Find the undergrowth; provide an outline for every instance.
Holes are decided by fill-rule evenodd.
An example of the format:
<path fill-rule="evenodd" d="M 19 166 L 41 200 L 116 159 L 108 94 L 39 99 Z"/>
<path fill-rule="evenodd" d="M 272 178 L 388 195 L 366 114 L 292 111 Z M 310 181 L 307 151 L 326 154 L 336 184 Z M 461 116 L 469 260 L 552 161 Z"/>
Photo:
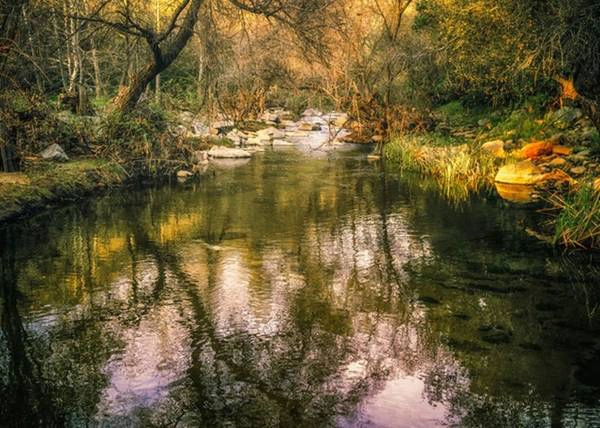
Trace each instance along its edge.
<path fill-rule="evenodd" d="M 595 191 L 591 186 L 582 186 L 581 188 L 565 196 L 555 194 L 550 199 L 551 203 L 560 210 L 555 222 L 555 228 L 554 243 L 568 247 L 591 248 L 600 248 L 600 192 Z"/>
<path fill-rule="evenodd" d="M 464 144 L 457 145 L 455 140 L 433 134 L 417 134 L 394 137 L 390 143 L 386 145 L 384 155 L 386 160 L 399 168 L 419 172 L 435 178 L 443 194 L 449 199 L 456 202 L 464 200 L 471 194 L 491 187 L 494 176 L 498 168 L 498 161 L 486 152 L 481 151 L 479 147 L 471 146 Z"/>

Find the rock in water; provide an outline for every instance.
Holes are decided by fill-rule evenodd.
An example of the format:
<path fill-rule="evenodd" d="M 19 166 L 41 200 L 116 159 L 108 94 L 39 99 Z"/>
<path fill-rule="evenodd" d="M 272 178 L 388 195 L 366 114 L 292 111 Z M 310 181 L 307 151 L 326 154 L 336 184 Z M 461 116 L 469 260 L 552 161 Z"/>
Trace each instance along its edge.
<path fill-rule="evenodd" d="M 533 185 L 543 180 L 544 175 L 540 169 L 529 160 L 525 160 L 520 162 L 503 166 L 498 172 L 494 181 L 502 183 L 511 184 Z"/>
<path fill-rule="evenodd" d="M 185 170 L 178 170 L 176 176 L 177 174 L 177 178 L 180 179 L 184 180 L 194 175 L 193 174 L 193 173 L 189 171 Z"/>
<path fill-rule="evenodd" d="M 49 160 L 60 161 L 68 161 L 69 158 L 61 146 L 55 143 L 54 143 L 41 152 L 40 155 L 43 159 Z"/>
<path fill-rule="evenodd" d="M 218 146 L 212 146 L 210 150 L 208 151 L 208 155 L 212 158 L 228 159 L 243 158 L 247 158 L 252 157 L 250 153 L 242 149 L 234 148 L 230 148 Z"/>

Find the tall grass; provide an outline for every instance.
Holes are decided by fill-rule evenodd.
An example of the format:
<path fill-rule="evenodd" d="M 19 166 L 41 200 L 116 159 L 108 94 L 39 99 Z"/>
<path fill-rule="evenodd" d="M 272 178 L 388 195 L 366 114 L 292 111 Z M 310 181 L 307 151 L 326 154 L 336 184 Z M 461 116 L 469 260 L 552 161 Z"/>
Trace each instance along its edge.
<path fill-rule="evenodd" d="M 554 243 L 562 245 L 566 247 L 593 248 L 600 248 L 600 192 L 595 191 L 591 186 L 582 186 L 581 188 L 565 197 L 557 194 L 552 196 L 550 200 L 553 205 L 561 211 L 555 221 L 555 228 Z"/>
<path fill-rule="evenodd" d="M 386 146 L 384 156 L 387 161 L 401 169 L 416 171 L 434 177 L 442 192 L 448 199 L 457 202 L 467 199 L 470 193 L 475 193 L 492 186 L 494 177 L 498 168 L 498 161 L 492 156 L 486 152 L 481 151 L 480 146 L 470 146 L 456 143 L 461 142 L 432 134 L 425 135 L 408 135 L 396 137 Z"/>

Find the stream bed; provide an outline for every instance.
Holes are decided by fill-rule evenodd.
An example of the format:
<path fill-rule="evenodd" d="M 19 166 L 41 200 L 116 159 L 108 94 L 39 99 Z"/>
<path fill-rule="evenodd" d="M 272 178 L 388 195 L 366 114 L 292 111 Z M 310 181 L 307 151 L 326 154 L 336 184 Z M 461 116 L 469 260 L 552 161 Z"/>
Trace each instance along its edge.
<path fill-rule="evenodd" d="M 342 427 L 527 426 L 600 426 L 600 341 L 597 312 L 600 301 L 600 266 L 594 256 L 553 251 L 525 233 L 526 228 L 547 219 L 532 211 L 507 208 L 493 197 L 475 197 L 459 205 L 448 203 L 426 179 L 387 171 L 380 163 L 369 163 L 360 151 L 320 153 L 290 149 L 257 153 L 251 160 L 213 166 L 201 180 L 144 189 L 123 189 L 0 228 L 0 426 L 137 426 Z"/>

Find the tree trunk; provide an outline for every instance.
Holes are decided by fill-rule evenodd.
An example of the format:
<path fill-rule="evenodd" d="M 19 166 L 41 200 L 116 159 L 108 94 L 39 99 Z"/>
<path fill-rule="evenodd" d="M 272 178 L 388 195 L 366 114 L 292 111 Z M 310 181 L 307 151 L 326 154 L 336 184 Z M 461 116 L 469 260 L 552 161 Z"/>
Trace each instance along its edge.
<path fill-rule="evenodd" d="M 166 69 L 177 57 L 186 45 L 193 33 L 193 30 L 198 18 L 198 12 L 204 0 L 192 0 L 185 17 L 177 34 L 175 34 L 170 42 L 165 42 L 166 46 L 162 48 L 159 43 L 167 37 L 160 39 L 157 36 L 147 40 L 153 54 L 153 58 L 144 68 L 135 75 L 133 79 L 113 100 L 112 104 L 114 109 L 124 112 L 130 111 L 134 109 L 140 97 L 144 92 L 149 83 L 153 81 L 159 73 Z"/>
<path fill-rule="evenodd" d="M 144 69 L 136 74 L 128 86 L 123 86 L 118 95 L 113 99 L 112 104 L 115 109 L 123 112 L 130 111 L 134 109 L 140 97 L 144 92 L 148 84 L 154 80 L 156 76 L 161 70 L 159 70 L 156 64 L 152 63 L 147 65 Z"/>

